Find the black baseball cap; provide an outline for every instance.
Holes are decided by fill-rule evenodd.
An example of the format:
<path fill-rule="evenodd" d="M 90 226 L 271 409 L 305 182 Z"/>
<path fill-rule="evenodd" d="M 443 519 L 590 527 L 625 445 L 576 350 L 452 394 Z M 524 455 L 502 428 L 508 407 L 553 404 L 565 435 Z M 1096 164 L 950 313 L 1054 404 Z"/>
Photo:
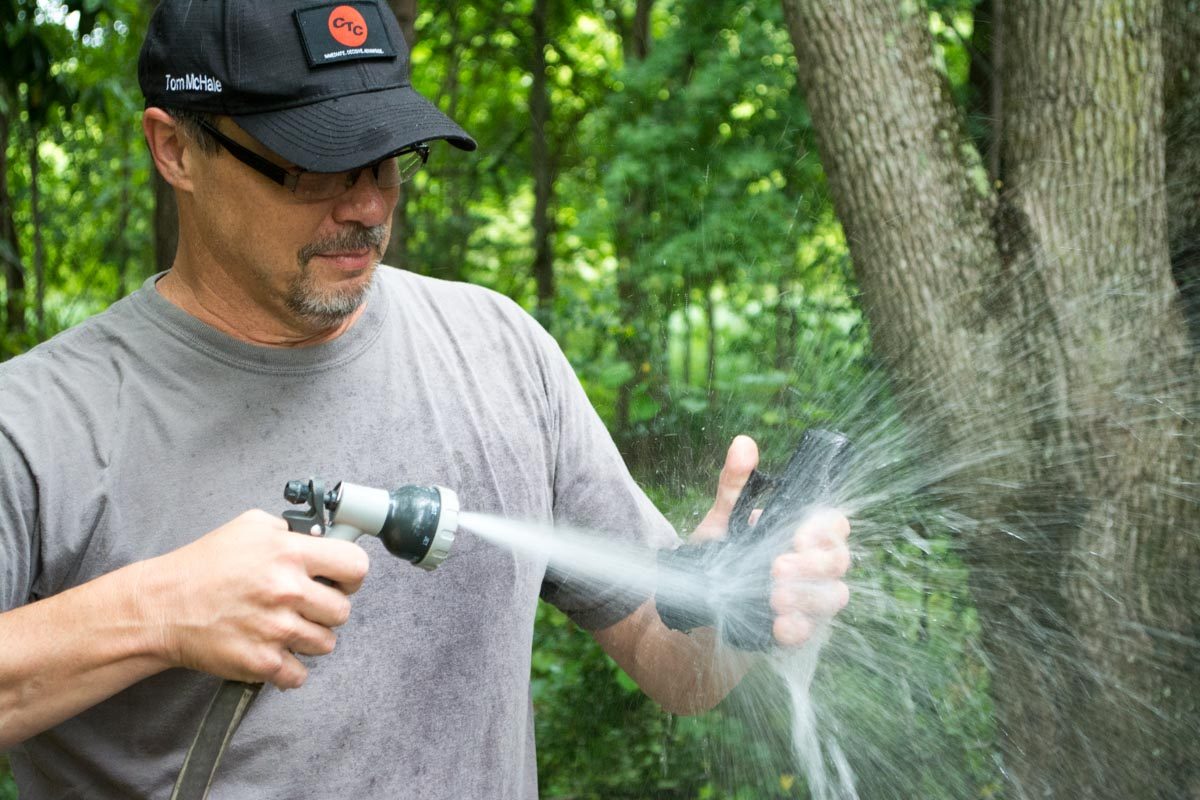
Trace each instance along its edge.
<path fill-rule="evenodd" d="M 227 115 L 259 142 L 302 169 L 330 173 L 366 165 L 419 142 L 442 139 L 464 150 L 474 150 L 477 144 L 464 130 L 411 87 L 409 51 L 396 18 L 385 3 L 372 0 L 321 3 L 272 0 L 163 0 L 154 12 L 139 57 L 138 78 L 147 106 Z"/>

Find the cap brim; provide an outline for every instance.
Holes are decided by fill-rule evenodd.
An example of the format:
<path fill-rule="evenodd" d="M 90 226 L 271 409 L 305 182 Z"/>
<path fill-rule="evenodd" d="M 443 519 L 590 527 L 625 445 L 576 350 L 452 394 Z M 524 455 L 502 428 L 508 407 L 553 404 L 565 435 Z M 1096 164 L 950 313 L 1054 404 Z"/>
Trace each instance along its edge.
<path fill-rule="evenodd" d="M 409 87 L 395 88 L 344 96 L 303 106 L 257 114 L 234 115 L 233 119 L 244 130 L 268 148 L 302 169 L 323 172 L 336 172 L 352 169 L 372 162 L 419 142 L 442 139 L 463 150 L 477 149 L 474 139 L 429 101 Z"/>

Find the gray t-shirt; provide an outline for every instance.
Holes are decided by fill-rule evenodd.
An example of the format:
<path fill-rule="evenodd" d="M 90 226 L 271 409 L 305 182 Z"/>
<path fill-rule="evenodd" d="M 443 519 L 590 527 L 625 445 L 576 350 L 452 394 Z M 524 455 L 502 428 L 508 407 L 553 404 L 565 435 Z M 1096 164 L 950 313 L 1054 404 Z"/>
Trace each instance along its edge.
<path fill-rule="evenodd" d="M 455 488 L 465 510 L 581 526 L 670 546 L 675 533 L 631 479 L 609 436 L 554 341 L 511 301 L 487 290 L 380 268 L 363 316 L 337 340 L 308 348 L 278 349 L 243 344 L 201 323 L 159 296 L 152 280 L 113 307 L 0 368 L 0 611 L 39 600 L 125 565 L 181 547 L 251 507 L 282 512 L 285 481 L 313 476 L 387 488 L 413 483 Z M 533 619 L 539 591 L 587 629 L 601 628 L 626 616 L 636 602 L 616 591 L 544 582 L 546 566 L 463 534 L 445 564 L 429 574 L 390 556 L 372 536 L 362 541 L 373 563 L 333 655 L 309 661 L 310 677 L 298 692 L 263 691 L 237 733 L 213 787 L 211 798 L 535 798 L 537 794 L 529 679 Z M 218 678 L 175 668 L 148 679 L 15 748 L 10 756 L 23 799 L 166 797 Z"/>

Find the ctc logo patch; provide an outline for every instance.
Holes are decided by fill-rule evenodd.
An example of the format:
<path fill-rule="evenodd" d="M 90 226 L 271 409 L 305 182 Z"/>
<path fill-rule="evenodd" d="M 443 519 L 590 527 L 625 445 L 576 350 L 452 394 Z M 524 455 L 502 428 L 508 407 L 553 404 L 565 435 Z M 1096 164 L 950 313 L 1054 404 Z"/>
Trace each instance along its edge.
<path fill-rule="evenodd" d="M 328 19 L 328 25 L 331 36 L 339 43 L 347 47 L 359 47 L 366 41 L 368 32 L 366 21 L 360 12 L 352 6 L 342 5 L 334 8 Z"/>

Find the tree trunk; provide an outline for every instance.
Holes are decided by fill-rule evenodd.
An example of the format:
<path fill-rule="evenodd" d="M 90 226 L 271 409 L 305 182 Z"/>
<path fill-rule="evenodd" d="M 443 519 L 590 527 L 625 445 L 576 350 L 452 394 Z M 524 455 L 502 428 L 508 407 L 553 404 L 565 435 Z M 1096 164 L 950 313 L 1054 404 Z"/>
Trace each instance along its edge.
<path fill-rule="evenodd" d="M 40 139 L 40 131 L 36 124 L 31 123 L 29 149 L 30 189 L 31 226 L 33 249 L 33 266 L 36 290 L 35 295 L 35 314 L 36 334 L 39 341 L 46 339 L 45 308 L 45 287 L 46 283 L 44 241 L 42 226 L 40 187 L 40 159 L 38 151 Z"/>
<path fill-rule="evenodd" d="M 1004 120 L 1004 105 L 1006 41 L 1004 22 L 1006 9 L 1005 0 L 991 0 L 991 8 L 992 20 L 989 26 L 989 36 L 988 49 L 992 65 L 993 78 L 989 83 L 987 100 L 991 125 L 987 158 L 989 176 L 993 182 L 1001 182 L 1005 179 L 1003 160 Z"/>
<path fill-rule="evenodd" d="M 644 378 L 641 367 L 649 356 L 649 345 L 644 331 L 638 329 L 638 315 L 640 305 L 645 299 L 637 283 L 634 266 L 638 244 L 627 221 L 642 222 L 651 203 L 643 186 L 633 186 L 624 210 L 624 219 L 618 219 L 614 233 L 614 246 L 618 259 L 616 280 L 621 329 L 616 341 L 619 358 L 634 368 L 634 374 L 618 388 L 614 409 L 614 431 L 620 444 L 625 445 L 630 426 L 631 399 Z M 651 37 L 649 22 L 653 0 L 638 0 L 632 26 L 621 23 L 622 43 L 626 64 L 642 61 L 648 56 L 651 48 Z M 626 449 L 623 453 L 628 459 L 630 454 Z"/>
<path fill-rule="evenodd" d="M 966 515 L 964 549 L 987 652 L 1006 771 L 1016 797 L 1179 798 L 1198 796 L 1197 581 L 1200 520 L 1195 432 L 1187 417 L 1196 407 L 1197 371 L 1171 276 L 1166 227 L 1160 6 L 1147 0 L 1092 5 L 1064 0 L 1007 0 L 997 24 L 1005 31 L 1004 130 L 1000 152 L 1006 178 L 1003 196 L 993 195 L 977 152 L 966 144 L 945 80 L 937 73 L 923 5 L 882 0 L 784 0 L 801 79 L 819 138 L 833 199 L 848 238 L 876 352 L 885 360 L 911 419 L 933 431 L 947 464 L 980 463 L 980 453 L 1004 452 L 1004 457 L 954 475 L 955 511 Z"/>
<path fill-rule="evenodd" d="M 177 207 L 173 188 L 166 182 L 151 162 L 151 172 L 153 176 L 155 197 L 154 220 L 155 265 L 158 272 L 170 269 L 174 261 L 178 244 L 179 226 Z"/>
<path fill-rule="evenodd" d="M 635 7 L 634 18 L 629 41 L 625 43 L 627 62 L 631 54 L 636 61 L 644 60 L 650 53 L 652 41 L 650 22 L 651 14 L 654 0 L 637 0 Z"/>
<path fill-rule="evenodd" d="M 0 360 L 16 354 L 19 349 L 17 342 L 26 330 L 24 301 L 25 289 L 25 277 L 13 215 L 13 205 L 7 182 L 8 168 L 7 152 L 11 122 L 4 109 L 12 105 L 6 105 L 0 98 L 0 263 L 3 263 L 6 292 L 5 313 L 3 336 L 0 340 Z"/>
<path fill-rule="evenodd" d="M 388 4 L 397 18 L 401 29 L 410 50 L 415 43 L 415 23 L 418 11 L 417 0 L 388 0 Z"/>
<path fill-rule="evenodd" d="M 628 234 L 618 229 L 615 240 L 619 263 L 616 279 L 617 283 L 618 313 L 621 324 L 616 339 L 618 357 L 633 368 L 632 375 L 618 387 L 614 408 L 614 433 L 618 443 L 623 446 L 628 443 L 624 440 L 630 432 L 632 398 L 643 378 L 641 366 L 648 354 L 645 338 L 645 332 L 638 327 L 638 314 L 643 298 L 632 275 L 635 243 L 629 240 Z M 634 196 L 634 214 L 638 207 L 645 207 L 644 199 Z"/>
<path fill-rule="evenodd" d="M 1026 349 L 1052 355 L 1032 363 L 1028 379 L 1047 381 L 1043 398 L 1064 410 L 1042 430 L 1027 433 L 1050 451 L 1030 464 L 1032 482 L 1043 489 L 1042 513 L 1073 506 L 1075 519 L 1042 526 L 1062 543 L 1056 574 L 1061 623 L 1078 646 L 1074 698 L 1055 693 L 1072 723 L 1060 732 L 1071 767 L 1046 759 L 1029 786 L 1095 785 L 1097 797 L 1197 797 L 1197 716 L 1200 688 L 1196 681 L 1197 653 L 1144 633 L 1155 630 L 1196 640 L 1198 594 L 1191 574 L 1200 566 L 1195 535 L 1200 528 L 1199 507 L 1170 491 L 1173 484 L 1196 481 L 1195 433 L 1185 420 L 1150 412 L 1146 399 L 1195 408 L 1196 371 L 1171 273 L 1167 229 L 1161 3 L 1141 0 L 1094 8 L 1035 0 L 1009 0 L 1005 27 L 1014 53 L 1008 79 L 1007 127 L 1001 153 L 1009 177 L 1004 216 L 1013 222 L 1005 234 L 1032 246 L 1031 266 L 1038 279 L 1024 282 Z M 1127 708 L 1130 699 L 1166 711 L 1182 725 L 1160 724 L 1150 715 Z M 1123 770 L 1135 753 L 1153 768 Z"/>
<path fill-rule="evenodd" d="M 409 269 L 409 264 L 408 246 L 410 237 L 409 200 L 412 193 L 412 184 L 404 184 L 399 187 L 398 198 L 390 238 L 385 254 L 384 263 L 400 269 Z"/>
<path fill-rule="evenodd" d="M 706 385 L 709 404 L 709 409 L 715 409 L 717 400 L 718 334 L 716 320 L 716 308 L 714 298 L 715 286 L 710 286 L 705 290 L 704 303 L 707 327 L 706 352 Z"/>
<path fill-rule="evenodd" d="M 1164 62 L 1167 69 L 1163 92 L 1166 117 L 1166 165 L 1169 238 L 1173 272 L 1184 298 L 1194 343 L 1200 348 L 1200 7 L 1192 0 L 1166 0 L 1164 8 Z"/>
<path fill-rule="evenodd" d="M 796 338 L 799 332 L 798 315 L 794 305 L 790 300 L 790 281 L 785 269 L 781 269 L 777 285 L 777 295 L 774 313 L 774 369 L 784 372 L 793 364 L 796 356 Z"/>
<path fill-rule="evenodd" d="M 398 268 L 407 269 L 409 264 L 408 249 L 410 230 L 408 206 L 412 188 L 412 183 L 400 186 L 391 235 L 385 256 L 385 263 Z M 416 42 L 415 23 L 418 12 L 416 0 L 389 0 L 389 6 L 397 18 L 410 51 Z"/>
<path fill-rule="evenodd" d="M 470 203 L 476 193 L 478 177 L 478 161 L 468 162 L 458 158 L 431 161 L 432 181 L 437 181 L 442 201 L 440 207 L 423 219 L 414 219 L 420 213 L 415 194 L 410 196 L 403 222 L 402 238 L 396 245 L 405 249 L 405 257 L 401 260 L 407 267 L 435 277 L 455 281 L 463 280 L 469 240 L 473 224 L 469 213 Z M 445 98 L 446 112 L 452 119 L 457 119 L 462 91 L 461 83 L 464 68 L 464 53 L 469 52 L 465 40 L 471 37 L 470 29 L 464 32 L 459 3 L 451 3 L 444 6 L 449 36 L 448 58 L 445 76 L 439 91 L 439 98 Z M 425 233 L 421 248 L 414 236 L 419 228 Z"/>
<path fill-rule="evenodd" d="M 179 225 L 177 206 L 173 188 L 163 179 L 147 149 L 145 150 L 154 191 L 153 227 L 154 245 L 154 271 L 158 273 L 170 269 L 174 262 L 178 245 Z M 152 13 L 157 5 L 158 0 L 143 0 L 143 5 L 147 13 Z"/>
<path fill-rule="evenodd" d="M 683 332 L 682 383 L 683 387 L 690 387 L 692 383 L 693 333 L 693 324 L 691 314 L 691 287 L 685 285 L 682 308 Z"/>
<path fill-rule="evenodd" d="M 132 210 L 132 149 L 127 135 L 122 128 L 122 140 L 125 145 L 122 149 L 121 166 L 118 180 L 121 186 L 117 221 L 105 246 L 105 259 L 114 264 L 117 272 L 117 288 L 113 298 L 114 302 L 125 296 L 129 292 L 130 271 L 133 266 L 128 236 L 129 222 Z"/>
<path fill-rule="evenodd" d="M 534 0 L 531 18 L 533 37 L 531 48 L 530 70 L 532 77 L 529 98 L 532 132 L 531 148 L 535 201 L 533 214 L 534 248 L 533 273 L 537 289 L 537 316 L 544 327 L 550 328 L 555 291 L 553 240 L 554 155 L 550 152 L 547 135 L 551 113 L 549 91 L 547 85 L 545 50 L 549 45 L 548 30 L 548 0 Z"/>

